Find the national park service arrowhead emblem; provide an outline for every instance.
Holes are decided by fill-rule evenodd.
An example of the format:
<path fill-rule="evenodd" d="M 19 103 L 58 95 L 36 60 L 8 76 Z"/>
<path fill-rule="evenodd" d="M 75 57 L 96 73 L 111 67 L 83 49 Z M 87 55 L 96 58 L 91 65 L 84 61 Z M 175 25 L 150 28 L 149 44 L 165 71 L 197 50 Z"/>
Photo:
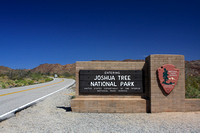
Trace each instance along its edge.
<path fill-rule="evenodd" d="M 176 69 L 174 65 L 170 64 L 166 64 L 164 65 L 159 68 L 158 69 L 158 77 L 161 85 L 166 94 L 170 94 L 170 93 L 174 88 L 178 80 L 179 76 L 179 69 Z"/>

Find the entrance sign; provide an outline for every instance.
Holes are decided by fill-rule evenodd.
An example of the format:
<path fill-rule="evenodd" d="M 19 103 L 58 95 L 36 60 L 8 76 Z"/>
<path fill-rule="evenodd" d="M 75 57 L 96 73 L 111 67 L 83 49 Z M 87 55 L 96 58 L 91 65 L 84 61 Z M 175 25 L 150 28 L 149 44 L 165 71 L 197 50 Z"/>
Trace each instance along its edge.
<path fill-rule="evenodd" d="M 121 95 L 120 94 L 126 95 L 138 93 L 143 93 L 142 73 L 142 70 L 80 70 L 79 73 L 79 93 L 82 94 L 91 94 L 98 95 L 102 94 L 104 95 L 117 94 Z"/>
<path fill-rule="evenodd" d="M 196 111 L 200 111 L 200 99 L 185 99 L 185 61 L 183 55 L 159 55 L 150 55 L 143 61 L 80 61 L 76 62 L 76 89 L 75 98 L 71 102 L 71 107 L 73 112 L 90 113 L 142 113 L 149 112 L 153 113 L 166 112 L 175 112 Z"/>
<path fill-rule="evenodd" d="M 175 66 L 171 64 L 166 64 L 162 66 L 163 67 L 158 68 L 158 75 L 160 82 L 160 83 L 164 90 L 166 94 L 170 94 L 170 93 L 174 88 L 178 80 L 179 76 L 179 69 L 175 69 Z"/>

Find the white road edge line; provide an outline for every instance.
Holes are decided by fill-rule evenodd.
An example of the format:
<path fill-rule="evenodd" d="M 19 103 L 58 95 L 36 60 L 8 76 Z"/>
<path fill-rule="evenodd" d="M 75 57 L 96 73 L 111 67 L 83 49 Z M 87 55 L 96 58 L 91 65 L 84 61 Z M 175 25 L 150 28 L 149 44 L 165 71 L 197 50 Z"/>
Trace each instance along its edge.
<path fill-rule="evenodd" d="M 49 96 L 62 90 L 66 88 L 69 88 L 75 84 L 75 80 L 71 85 L 67 85 L 58 90 L 44 96 L 35 100 L 24 105 L 15 109 L 4 114 L 0 116 L 0 122 L 5 119 L 7 119 L 6 116 L 12 114 L 13 114 L 19 110 L 21 110 L 27 107 L 28 106 L 33 104 Z"/>

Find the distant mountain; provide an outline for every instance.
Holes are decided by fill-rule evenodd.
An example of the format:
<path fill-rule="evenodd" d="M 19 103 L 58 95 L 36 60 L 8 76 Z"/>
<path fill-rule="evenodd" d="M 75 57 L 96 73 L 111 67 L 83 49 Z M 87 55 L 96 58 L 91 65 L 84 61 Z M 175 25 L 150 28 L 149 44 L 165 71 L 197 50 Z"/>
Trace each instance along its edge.
<path fill-rule="evenodd" d="M 6 73 L 12 70 L 11 68 L 3 66 L 0 66 L 0 73 Z"/>
<path fill-rule="evenodd" d="M 0 66 L 0 73 L 5 73 L 3 74 L 10 72 L 11 71 L 22 70 L 26 71 L 30 71 L 32 69 L 12 69 L 8 67 L 2 66 Z"/>
<path fill-rule="evenodd" d="M 141 62 L 145 60 L 138 60 L 128 59 L 124 59 L 126 60 L 122 60 L 122 62 Z M 121 60 L 93 60 L 91 61 L 98 62 L 105 62 L 107 61 L 112 62 L 116 62 Z"/>
<path fill-rule="evenodd" d="M 58 64 L 51 64 L 45 63 L 47 64 L 42 64 L 37 67 L 36 67 L 32 69 L 24 69 L 22 70 L 29 71 L 30 71 L 34 73 L 34 72 L 38 73 L 38 72 L 46 74 L 48 73 L 51 74 L 58 73 L 56 74 L 61 74 L 66 72 L 72 74 L 76 73 L 75 72 L 75 63 L 73 64 L 68 64 L 64 65 Z M 0 66 L 0 73 L 7 73 L 11 71 L 15 71 L 18 69 L 12 69 L 8 67 L 2 66 Z"/>
<path fill-rule="evenodd" d="M 54 73 L 61 74 L 66 72 L 72 74 L 76 73 L 75 72 L 75 68 L 76 70 L 75 65 L 76 67 L 75 63 L 71 64 L 62 65 L 60 64 L 51 64 L 45 63 L 47 64 L 42 64 L 37 67 L 36 67 L 33 69 L 23 69 L 27 71 L 35 72 L 54 74 Z M 193 61 L 185 61 L 185 68 L 186 66 L 185 70 L 187 75 L 194 76 L 200 76 L 200 60 L 195 60 Z M 12 70 L 14 71 L 15 70 L 8 67 L 2 66 L 0 66 L 0 73 L 6 73 Z M 136 61 L 140 62 L 141 61 L 145 61 L 143 60 L 139 60 L 125 59 L 127 60 L 123 60 L 123 62 L 131 62 Z M 99 60 L 93 60 L 96 61 L 101 61 Z M 111 60 L 110 60 L 108 61 L 115 62 Z M 105 60 L 103 61 L 107 61 L 109 60 Z"/>
<path fill-rule="evenodd" d="M 200 76 L 200 60 L 195 60 L 193 61 L 185 61 L 185 70 L 187 75 L 194 76 Z"/>
<path fill-rule="evenodd" d="M 45 63 L 47 64 L 42 64 L 35 68 L 30 71 L 33 72 L 37 72 L 44 73 L 55 74 L 53 73 L 61 74 L 67 72 L 71 74 L 75 73 L 75 63 L 73 64 L 68 64 L 64 65 L 58 64 L 51 64 Z"/>
<path fill-rule="evenodd" d="M 138 60 L 140 59 L 136 60 L 130 59 L 121 60 L 124 62 L 141 62 L 146 60 L 140 60 L 142 59 Z"/>

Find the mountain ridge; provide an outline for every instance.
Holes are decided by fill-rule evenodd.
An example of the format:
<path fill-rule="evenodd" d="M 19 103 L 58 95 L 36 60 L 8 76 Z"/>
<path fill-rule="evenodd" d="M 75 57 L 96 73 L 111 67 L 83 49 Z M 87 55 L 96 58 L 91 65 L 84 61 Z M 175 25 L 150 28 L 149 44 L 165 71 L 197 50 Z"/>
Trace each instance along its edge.
<path fill-rule="evenodd" d="M 57 64 L 52 64 L 44 63 L 46 64 L 41 64 L 38 66 L 32 69 L 24 69 L 22 70 L 29 71 L 35 73 L 51 74 L 58 73 L 56 74 L 61 74 L 66 73 L 75 74 L 75 69 L 76 63 L 63 65 L 56 63 Z M 200 76 L 200 60 L 193 60 L 191 61 L 185 61 L 185 67 L 186 75 L 193 76 Z M 14 71 L 18 69 L 12 69 L 8 67 L 2 66 L 0 66 L 0 73 L 6 73 L 10 71 Z M 126 60 L 122 60 L 122 62 L 136 62 L 134 61 L 138 62 L 145 61 L 143 60 L 138 60 L 128 59 L 124 59 Z M 113 60 L 92 60 L 95 61 L 100 61 L 102 62 L 107 61 L 116 62 Z"/>

